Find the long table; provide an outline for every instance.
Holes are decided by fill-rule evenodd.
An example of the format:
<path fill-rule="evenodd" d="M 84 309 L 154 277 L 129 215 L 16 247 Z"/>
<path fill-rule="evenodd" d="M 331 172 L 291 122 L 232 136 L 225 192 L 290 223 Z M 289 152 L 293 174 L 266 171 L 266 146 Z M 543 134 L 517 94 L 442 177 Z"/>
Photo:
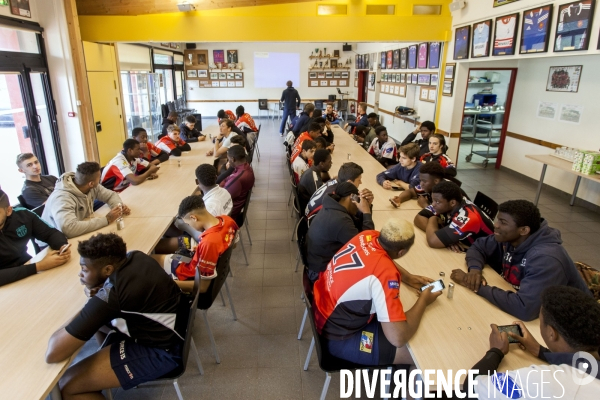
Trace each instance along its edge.
<path fill-rule="evenodd" d="M 193 192 L 196 186 L 194 171 L 197 165 L 204 163 L 212 164 L 214 157 L 205 155 L 214 146 L 208 141 L 189 144 L 193 150 L 161 164 L 157 179 L 144 182 L 137 186 L 131 186 L 119 194 L 124 204 L 131 208 L 131 215 L 124 217 L 125 228 L 118 231 L 114 222 L 99 230 L 68 240 L 71 245 L 71 260 L 66 264 L 0 288 L 0 320 L 2 324 L 0 331 L 0 363 L 4 374 L 0 382 L 0 399 L 44 399 L 50 392 L 60 399 L 56 384 L 74 358 L 51 364 L 45 363 L 45 354 L 50 336 L 81 309 L 87 300 L 78 277 L 80 268 L 77 244 L 95 234 L 114 232 L 123 238 L 129 250 L 137 250 L 150 253 L 174 219 L 181 199 Z M 110 209 L 105 205 L 94 213 L 94 217 L 103 217 Z M 203 131 L 216 136 L 219 128 L 214 124 Z M 35 256 L 32 263 L 46 255 L 45 251 Z"/>

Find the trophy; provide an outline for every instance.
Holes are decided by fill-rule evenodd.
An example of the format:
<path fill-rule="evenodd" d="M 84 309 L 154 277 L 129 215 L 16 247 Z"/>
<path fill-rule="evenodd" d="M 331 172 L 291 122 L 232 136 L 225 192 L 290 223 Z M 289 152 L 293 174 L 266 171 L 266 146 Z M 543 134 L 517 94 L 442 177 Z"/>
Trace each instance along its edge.
<path fill-rule="evenodd" d="M 228 66 L 230 69 L 235 69 L 236 67 L 236 63 L 229 63 Z"/>
<path fill-rule="evenodd" d="M 327 68 L 329 63 L 329 60 L 326 60 L 325 63 L 325 68 Z"/>
<path fill-rule="evenodd" d="M 323 62 L 319 62 L 319 65 L 322 69 L 323 65 Z"/>
<path fill-rule="evenodd" d="M 209 66 L 209 69 L 215 69 L 218 67 L 213 63 L 212 62 Z"/>
<path fill-rule="evenodd" d="M 222 69 L 222 63 L 221 62 L 217 62 L 216 64 L 219 69 Z"/>
<path fill-rule="evenodd" d="M 323 54 L 321 50 L 319 50 L 319 57 L 322 57 L 322 53 Z"/>
<path fill-rule="evenodd" d="M 244 69 L 243 68 L 243 63 L 239 62 L 237 64 L 237 68 L 240 70 Z"/>
<path fill-rule="evenodd" d="M 315 57 L 318 57 L 319 50 L 317 47 L 315 50 Z"/>
<path fill-rule="evenodd" d="M 324 53 L 327 58 L 328 56 L 326 52 L 326 48 L 323 49 L 323 53 Z"/>
<path fill-rule="evenodd" d="M 318 65 L 318 60 L 316 60 L 313 66 L 314 67 L 316 68 Z"/>
<path fill-rule="evenodd" d="M 189 63 L 191 66 L 193 57 L 192 53 L 189 53 L 188 55 Z"/>

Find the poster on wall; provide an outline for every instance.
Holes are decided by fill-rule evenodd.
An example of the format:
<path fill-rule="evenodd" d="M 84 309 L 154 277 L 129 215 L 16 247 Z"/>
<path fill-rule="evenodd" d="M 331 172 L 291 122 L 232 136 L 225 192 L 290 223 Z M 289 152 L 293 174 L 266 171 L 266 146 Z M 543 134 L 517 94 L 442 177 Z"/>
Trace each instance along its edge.
<path fill-rule="evenodd" d="M 223 63 L 225 62 L 224 55 L 224 50 L 213 50 L 213 60 L 215 64 L 221 62 L 219 63 Z"/>
<path fill-rule="evenodd" d="M 582 71 L 582 64 L 577 66 L 556 66 L 550 67 L 547 83 L 546 91 L 561 92 L 570 92 L 574 93 L 578 92 L 578 89 Z"/>
<path fill-rule="evenodd" d="M 522 25 L 522 32 L 520 46 L 520 54 L 534 53 L 539 52 L 547 52 L 548 48 L 551 20 L 552 22 L 553 4 L 548 5 L 524 11 Z"/>
<path fill-rule="evenodd" d="M 363 69 L 368 69 L 369 67 L 369 54 L 364 54 L 363 57 Z"/>
<path fill-rule="evenodd" d="M 401 49 L 400 50 L 400 69 L 406 69 L 407 67 L 408 49 L 409 48 L 403 48 Z"/>
<path fill-rule="evenodd" d="M 429 69 L 438 69 L 440 65 L 439 62 L 440 58 L 441 44 L 440 42 L 434 42 L 429 44 Z"/>
<path fill-rule="evenodd" d="M 518 28 L 519 13 L 516 13 L 496 18 L 495 23 L 493 56 L 499 56 L 514 55 Z"/>
<path fill-rule="evenodd" d="M 229 64 L 234 63 L 238 63 L 238 51 L 236 50 L 227 50 L 227 63 Z"/>
<path fill-rule="evenodd" d="M 417 67 L 420 69 L 427 69 L 428 46 L 428 43 L 422 43 L 418 45 L 418 58 Z"/>
<path fill-rule="evenodd" d="M 564 122 L 575 124 L 579 124 L 583 113 L 583 106 L 562 104 L 560 110 L 559 117 L 559 121 Z"/>
<path fill-rule="evenodd" d="M 466 26 L 455 29 L 454 51 L 454 55 L 453 60 L 459 60 L 468 59 L 469 55 L 470 33 L 470 26 Z"/>
<path fill-rule="evenodd" d="M 388 50 L 387 53 L 387 59 L 386 61 L 387 69 L 392 69 L 393 63 L 393 52 L 392 50 Z"/>
<path fill-rule="evenodd" d="M 453 81 L 451 80 L 446 80 L 443 82 L 442 91 L 442 95 L 445 96 L 452 97 L 453 93 Z"/>
<path fill-rule="evenodd" d="M 482 21 L 473 25 L 473 31 L 472 48 L 471 52 L 472 58 L 488 57 L 490 49 L 490 37 L 492 22 L 491 18 L 490 20 Z"/>
<path fill-rule="evenodd" d="M 12 15 L 17 15 L 23 17 L 31 18 L 31 13 L 29 0 L 10 0 L 10 3 L 11 7 L 10 7 Z"/>
<path fill-rule="evenodd" d="M 413 45 L 408 47 L 408 69 L 416 69 L 417 59 L 417 45 Z"/>
<path fill-rule="evenodd" d="M 400 67 L 400 51 L 398 48 L 397 50 L 393 50 L 393 69 L 399 69 Z"/>
<path fill-rule="evenodd" d="M 558 112 L 559 105 L 557 103 L 547 102 L 540 101 L 538 106 L 537 113 L 537 118 L 548 119 L 555 119 Z"/>
<path fill-rule="evenodd" d="M 494 0 L 493 5 L 493 7 L 497 7 L 502 6 L 513 2 L 520 1 L 518 0 Z"/>
<path fill-rule="evenodd" d="M 381 52 L 380 57 L 380 61 L 381 69 L 386 69 L 387 63 L 386 64 L 387 57 L 387 53 L 385 52 Z"/>
<path fill-rule="evenodd" d="M 578 1 L 566 4 L 560 5 L 558 9 L 558 21 L 555 35 L 554 52 L 560 52 L 587 50 L 589 45 L 595 1 L 593 0 L 586 0 L 584 1 Z"/>

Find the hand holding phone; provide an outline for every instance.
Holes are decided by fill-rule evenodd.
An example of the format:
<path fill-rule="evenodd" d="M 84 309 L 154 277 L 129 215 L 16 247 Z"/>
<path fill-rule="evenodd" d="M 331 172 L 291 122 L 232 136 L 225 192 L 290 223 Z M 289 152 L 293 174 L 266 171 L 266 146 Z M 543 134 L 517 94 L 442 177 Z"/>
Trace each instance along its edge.
<path fill-rule="evenodd" d="M 443 280 L 439 279 L 441 280 L 438 280 L 428 284 L 421 287 L 420 290 L 422 292 L 431 286 L 433 287 L 432 292 L 442 291 L 445 287 Z"/>
<path fill-rule="evenodd" d="M 70 248 L 71 244 L 72 243 L 68 243 L 68 244 L 62 246 L 60 250 L 59 255 L 62 255 L 66 250 Z"/>
<path fill-rule="evenodd" d="M 519 336 L 523 336 L 523 334 L 519 325 L 516 324 L 512 325 L 498 326 L 498 330 L 501 332 L 506 332 L 506 333 L 510 332 L 515 334 Z M 509 343 L 518 343 L 520 342 L 509 335 L 508 334 L 508 339 Z"/>

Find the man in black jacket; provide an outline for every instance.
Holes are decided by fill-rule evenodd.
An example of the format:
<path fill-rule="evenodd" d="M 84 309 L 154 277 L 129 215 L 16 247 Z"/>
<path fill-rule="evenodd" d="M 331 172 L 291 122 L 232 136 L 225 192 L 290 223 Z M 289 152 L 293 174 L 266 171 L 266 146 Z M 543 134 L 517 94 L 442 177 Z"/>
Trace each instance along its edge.
<path fill-rule="evenodd" d="M 284 133 L 284 129 L 286 124 L 289 116 L 291 122 L 296 115 L 296 111 L 300 105 L 301 99 L 298 92 L 292 85 L 293 85 L 292 81 L 287 81 L 287 87 L 282 93 L 280 101 L 284 103 L 283 116 L 282 121 L 280 127 L 280 134 L 283 138 Z"/>
<path fill-rule="evenodd" d="M 168 114 L 167 118 L 164 118 L 162 122 L 162 130 L 161 134 L 158 135 L 158 139 L 160 139 L 165 136 L 167 135 L 167 129 L 169 125 L 171 125 L 176 124 L 178 116 L 177 112 L 172 111 Z"/>
<path fill-rule="evenodd" d="M 65 264 L 70 258 L 70 250 L 66 249 L 61 255 L 59 250 L 68 243 L 64 234 L 51 227 L 34 213 L 24 208 L 18 207 L 13 209 L 6 194 L 0 189 L 0 261 L 0 286 L 11 283 L 35 274 L 40 271 L 46 270 Z M 25 264 L 32 258 L 27 252 L 27 242 L 34 238 L 49 244 L 51 248 L 43 259 L 37 263 Z"/>
<path fill-rule="evenodd" d="M 420 148 L 420 157 L 429 152 L 429 138 L 435 133 L 436 129 L 435 123 L 431 121 L 425 121 L 406 137 L 400 146 L 403 146 L 412 142 L 417 143 Z M 422 139 L 415 140 L 418 133 L 421 133 Z"/>
<path fill-rule="evenodd" d="M 313 103 L 307 103 L 304 108 L 297 120 L 294 124 L 292 128 L 293 135 L 296 139 L 303 131 L 301 130 L 304 126 L 312 117 L 313 111 L 314 113 L 315 107 Z"/>
<path fill-rule="evenodd" d="M 307 234 L 307 253 L 309 278 L 314 282 L 319 277 L 319 273 L 325 270 L 334 255 L 352 238 L 362 231 L 375 229 L 371 214 L 370 200 L 365 196 L 361 196 L 357 187 L 349 182 L 340 182 L 334 194 L 325 195 L 323 202 L 323 209 L 314 217 Z M 355 217 L 358 211 L 363 213 L 362 226 L 357 227 L 355 223 Z"/>

